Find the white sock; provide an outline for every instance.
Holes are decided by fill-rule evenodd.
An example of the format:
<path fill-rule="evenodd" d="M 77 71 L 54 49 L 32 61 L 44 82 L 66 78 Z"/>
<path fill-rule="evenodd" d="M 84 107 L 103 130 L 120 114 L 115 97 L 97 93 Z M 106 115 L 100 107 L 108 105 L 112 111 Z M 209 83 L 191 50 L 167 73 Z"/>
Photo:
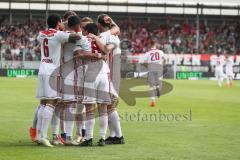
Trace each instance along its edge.
<path fill-rule="evenodd" d="M 82 129 L 85 129 L 85 120 L 84 122 L 86 112 L 85 107 L 85 106 L 81 104 L 77 104 L 77 113 L 76 126 L 77 128 L 76 133 L 78 136 L 82 136 Z"/>
<path fill-rule="evenodd" d="M 91 118 L 93 119 L 86 120 L 86 139 L 88 140 L 92 138 L 93 138 L 93 134 L 95 122 L 95 118 Z"/>
<path fill-rule="evenodd" d="M 66 133 L 67 138 L 68 137 L 72 137 L 73 133 L 74 123 L 74 121 L 67 121 L 65 122 L 66 126 L 65 125 Z"/>
<path fill-rule="evenodd" d="M 113 124 L 110 119 L 110 117 L 108 117 L 108 124 L 110 135 L 110 137 L 115 137 L 116 135 Z"/>
<path fill-rule="evenodd" d="M 76 108 L 74 108 L 71 106 L 67 108 L 65 113 L 65 117 L 66 119 L 65 124 L 66 136 L 68 137 L 72 137 L 74 125 L 75 117 Z"/>
<path fill-rule="evenodd" d="M 84 107 L 82 111 L 83 115 L 82 128 L 82 129 L 86 129 L 85 118 L 86 120 L 86 108 Z"/>
<path fill-rule="evenodd" d="M 76 133 L 79 137 L 80 136 L 83 134 L 81 133 L 82 127 L 82 122 L 80 121 L 76 121 Z"/>
<path fill-rule="evenodd" d="M 36 124 L 37 132 L 37 139 L 40 139 L 41 137 L 41 133 L 42 119 L 42 114 L 45 107 L 44 105 L 41 105 L 38 110 L 37 115 L 37 126 Z"/>
<path fill-rule="evenodd" d="M 150 97 L 151 101 L 154 102 L 155 101 L 155 97 Z"/>
<path fill-rule="evenodd" d="M 218 78 L 218 83 L 219 87 L 222 87 L 222 79 L 220 78 Z"/>
<path fill-rule="evenodd" d="M 115 135 L 117 137 L 122 137 L 122 132 L 120 122 L 120 118 L 117 111 L 116 110 L 109 114 L 109 118 L 108 116 L 110 122 L 112 125 L 114 129 Z"/>
<path fill-rule="evenodd" d="M 65 120 L 65 116 L 66 108 L 65 107 L 61 107 L 60 110 L 60 123 L 61 133 L 66 133 L 66 129 L 65 128 L 66 125 L 65 122 L 66 124 Z"/>
<path fill-rule="evenodd" d="M 47 136 L 48 132 L 48 128 L 50 123 L 51 122 L 54 110 L 55 109 L 49 106 L 47 104 L 44 108 L 43 112 L 42 113 L 42 118 L 41 133 L 41 138 L 45 138 L 49 137 Z"/>
<path fill-rule="evenodd" d="M 106 115 L 102 115 L 99 117 L 100 129 L 100 138 L 106 139 L 105 138 L 106 134 L 108 125 L 108 116 Z"/>
<path fill-rule="evenodd" d="M 37 121 L 38 117 L 37 119 L 38 113 L 39 108 L 40 110 L 41 105 L 39 105 L 35 111 L 33 120 L 32 124 L 32 128 L 37 128 Z"/>
<path fill-rule="evenodd" d="M 152 101 L 153 96 L 155 100 L 155 93 L 156 95 L 155 91 L 156 92 L 155 90 L 156 88 L 152 86 L 149 86 L 149 95 Z"/>
<path fill-rule="evenodd" d="M 59 134 L 60 120 L 59 115 L 60 117 L 59 113 L 56 112 L 56 109 L 55 112 L 53 114 L 51 123 L 52 129 L 52 134 L 54 135 L 58 135 Z"/>
<path fill-rule="evenodd" d="M 86 130 L 84 129 L 86 129 L 86 124 L 84 120 L 82 123 L 82 129 Z"/>

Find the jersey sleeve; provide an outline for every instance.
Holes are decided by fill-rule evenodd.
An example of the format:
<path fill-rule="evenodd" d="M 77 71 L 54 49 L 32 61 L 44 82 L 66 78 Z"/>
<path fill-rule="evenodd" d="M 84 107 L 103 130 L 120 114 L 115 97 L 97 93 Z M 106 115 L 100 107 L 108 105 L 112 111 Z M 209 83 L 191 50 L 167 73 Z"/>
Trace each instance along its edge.
<path fill-rule="evenodd" d="M 88 51 L 86 52 L 91 52 L 91 44 L 89 40 L 84 36 L 83 35 L 81 39 L 76 41 L 74 51 L 79 50 Z"/>
<path fill-rule="evenodd" d="M 40 32 L 37 37 L 37 41 L 40 42 Z"/>
<path fill-rule="evenodd" d="M 102 32 L 100 35 L 102 40 L 103 38 L 103 41 L 108 42 L 110 40 L 111 34 L 110 30 L 109 30 L 105 32 Z"/>
<path fill-rule="evenodd" d="M 63 44 L 67 42 L 68 42 L 70 33 L 65 32 L 61 31 L 57 32 L 57 35 L 56 35 L 59 42 Z"/>
<path fill-rule="evenodd" d="M 42 41 L 44 36 L 43 35 L 40 31 L 37 37 L 37 40 L 40 44 Z"/>
<path fill-rule="evenodd" d="M 106 44 L 109 45 L 111 44 L 114 45 L 114 48 L 118 47 L 117 46 L 117 40 L 114 36 L 113 38 L 113 35 L 111 36 L 110 37 Z"/>

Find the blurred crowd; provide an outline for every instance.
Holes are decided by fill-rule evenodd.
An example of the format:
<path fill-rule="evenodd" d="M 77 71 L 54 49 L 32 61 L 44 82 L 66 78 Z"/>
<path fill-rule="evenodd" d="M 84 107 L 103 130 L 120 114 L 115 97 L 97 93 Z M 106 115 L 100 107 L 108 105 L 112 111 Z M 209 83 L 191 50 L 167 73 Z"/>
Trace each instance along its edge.
<path fill-rule="evenodd" d="M 202 21 L 200 21 L 199 28 L 199 46 L 197 50 L 197 37 L 196 24 L 190 24 L 186 21 L 179 23 L 174 23 L 167 20 L 162 24 L 151 21 L 141 22 L 133 21 L 130 17 L 126 20 L 118 22 L 121 29 L 121 33 L 120 38 L 123 40 L 128 42 L 128 49 L 133 53 L 142 53 L 148 50 L 149 43 L 152 39 L 157 42 L 159 48 L 168 54 L 175 53 L 208 53 L 212 54 L 221 53 L 240 54 L 240 24 L 225 24 L 225 23 L 209 25 Z M 40 52 L 36 38 L 40 30 L 45 29 L 45 24 L 44 20 L 38 20 L 33 22 L 14 25 L 0 25 L 0 39 L 1 57 L 5 60 L 17 60 L 36 61 L 40 60 Z"/>
<path fill-rule="evenodd" d="M 121 35 L 122 39 L 128 40 L 131 45 L 131 52 L 139 53 L 143 53 L 148 49 L 149 43 L 152 40 L 156 41 L 160 49 L 164 50 L 165 53 L 202 53 L 217 54 L 215 53 L 226 54 L 240 54 L 240 23 L 232 24 L 226 24 L 223 22 L 220 24 L 215 24 L 207 25 L 206 21 L 200 21 L 199 26 L 199 44 L 197 48 L 197 31 L 195 23 L 191 24 L 185 21 L 179 24 L 177 23 L 172 23 L 169 19 L 163 24 L 152 23 L 153 21 L 137 23 L 129 18 L 129 19 L 121 23 L 120 27 L 122 31 Z"/>
<path fill-rule="evenodd" d="M 13 60 L 20 61 L 18 60 L 36 61 L 40 60 L 40 53 L 38 47 L 38 43 L 36 39 L 37 36 L 40 30 L 43 30 L 45 27 L 45 21 L 41 20 L 21 24 L 11 25 L 0 25 L 0 39 L 1 57 L 5 60 Z"/>

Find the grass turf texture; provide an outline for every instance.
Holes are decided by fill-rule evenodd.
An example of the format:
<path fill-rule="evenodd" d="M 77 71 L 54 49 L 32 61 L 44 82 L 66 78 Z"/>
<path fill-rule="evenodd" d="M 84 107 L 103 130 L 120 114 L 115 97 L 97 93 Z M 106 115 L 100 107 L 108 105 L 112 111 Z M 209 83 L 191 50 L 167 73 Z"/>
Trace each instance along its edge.
<path fill-rule="evenodd" d="M 144 159 L 153 160 L 157 159 L 172 160 L 186 160 L 190 159 L 195 160 L 240 160 L 240 139 L 239 135 L 240 131 L 240 99 L 239 97 L 240 83 L 235 81 L 234 88 L 228 89 L 225 87 L 219 88 L 214 81 L 178 81 L 168 80 L 174 87 L 173 91 L 168 94 L 161 97 L 157 102 L 157 107 L 153 108 L 149 108 L 149 98 L 138 98 L 136 106 L 129 106 L 120 100 L 120 106 L 119 110 L 123 119 L 122 122 L 122 128 L 126 141 L 126 145 L 119 145 L 100 147 L 85 148 L 75 147 L 64 147 L 46 148 L 42 146 L 38 146 L 30 142 L 28 133 L 28 129 L 31 124 L 33 113 L 38 103 L 35 97 L 35 78 L 26 79 L 0 78 L 0 104 L 1 108 L 0 115 L 0 160 L 18 160 L 22 159 L 27 160 L 31 159 L 70 160 L 88 159 L 92 160 L 125 159 L 136 159 L 140 160 Z M 144 115 L 157 114 L 159 110 L 163 113 L 168 114 L 184 114 L 188 115 L 190 109 L 192 113 L 191 119 L 180 121 L 151 121 L 148 116 L 148 122 Z M 146 90 L 147 86 L 141 86 L 133 89 L 136 90 Z M 140 120 L 133 116 L 130 118 L 129 116 L 135 114 L 135 117 L 139 111 L 141 115 Z M 98 133 L 98 127 L 95 130 L 95 142 L 96 144 Z M 128 119 L 125 118 L 128 113 Z M 97 127 L 99 122 L 96 122 Z"/>

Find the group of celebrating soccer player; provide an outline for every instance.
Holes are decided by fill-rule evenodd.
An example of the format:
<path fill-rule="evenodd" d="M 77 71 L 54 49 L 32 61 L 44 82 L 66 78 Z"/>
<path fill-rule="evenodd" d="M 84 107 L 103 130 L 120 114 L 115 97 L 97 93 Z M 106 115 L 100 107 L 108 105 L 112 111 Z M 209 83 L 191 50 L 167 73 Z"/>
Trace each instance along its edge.
<path fill-rule="evenodd" d="M 120 56 L 121 52 L 120 45 L 120 41 L 118 37 L 120 30 L 117 24 L 107 14 L 99 14 L 96 24 L 91 18 L 87 17 L 80 19 L 78 15 L 72 11 L 67 11 L 62 18 L 58 15 L 54 14 L 49 16 L 47 20 L 48 29 L 40 32 L 38 36 L 38 40 L 40 44 L 41 52 L 41 59 L 38 76 L 37 91 L 37 98 L 41 101 L 35 112 L 33 123 L 29 130 L 32 141 L 50 147 L 60 144 L 72 146 L 93 146 L 94 129 L 96 116 L 99 118 L 99 138 L 98 145 L 103 146 L 106 144 L 125 144 L 121 129 L 119 116 L 117 111 L 118 95 L 120 84 Z M 52 141 L 50 142 L 48 138 L 48 130 L 50 123 L 52 130 Z M 76 128 L 76 139 L 73 138 L 74 125 Z M 107 129 L 108 127 L 110 136 L 106 139 Z M 61 128 L 61 134 L 58 133 Z"/>

